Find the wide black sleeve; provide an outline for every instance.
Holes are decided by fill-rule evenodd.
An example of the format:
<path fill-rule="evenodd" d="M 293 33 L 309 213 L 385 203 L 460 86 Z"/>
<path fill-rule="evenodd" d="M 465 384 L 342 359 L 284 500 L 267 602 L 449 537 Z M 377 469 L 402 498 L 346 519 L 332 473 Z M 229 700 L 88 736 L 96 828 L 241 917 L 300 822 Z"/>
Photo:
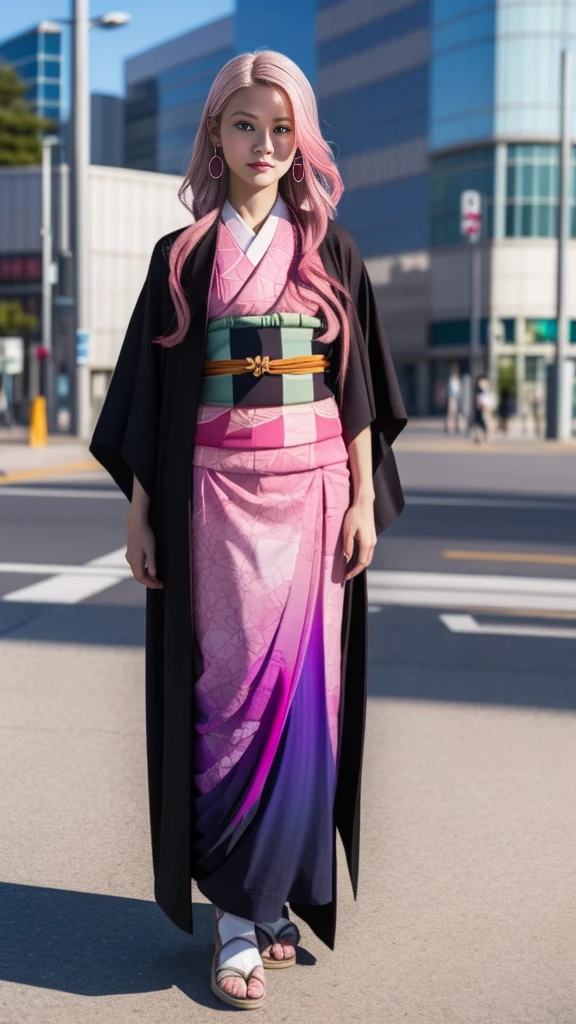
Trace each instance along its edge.
<path fill-rule="evenodd" d="M 352 303 L 346 303 L 350 330 L 350 355 L 347 376 L 339 400 L 344 439 L 347 444 L 368 425 L 371 429 L 375 519 L 377 534 L 388 527 L 403 510 L 405 502 L 391 446 L 408 421 L 389 348 L 377 305 L 373 287 L 364 263 L 354 240 L 348 232 L 338 226 L 332 242 L 335 263 L 340 269 L 341 279 L 350 292 Z"/>
<path fill-rule="evenodd" d="M 130 319 L 107 393 L 88 449 L 108 472 L 130 501 L 132 497 L 133 476 L 135 475 L 148 495 L 153 497 L 157 452 L 162 384 L 162 346 L 153 343 L 152 339 L 164 333 L 170 319 L 170 305 L 167 256 L 161 240 L 154 247 L 146 278 Z"/>

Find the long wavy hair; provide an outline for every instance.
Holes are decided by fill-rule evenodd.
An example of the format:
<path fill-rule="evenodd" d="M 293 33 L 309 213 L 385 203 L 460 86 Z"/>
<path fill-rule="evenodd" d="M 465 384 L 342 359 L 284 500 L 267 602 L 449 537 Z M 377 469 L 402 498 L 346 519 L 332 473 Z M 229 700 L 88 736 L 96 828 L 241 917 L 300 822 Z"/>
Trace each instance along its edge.
<path fill-rule="evenodd" d="M 258 85 L 266 85 L 284 89 L 290 99 L 294 115 L 296 143 L 302 157 L 304 180 L 297 184 L 289 170 L 279 181 L 279 191 L 290 209 L 297 232 L 296 256 L 291 278 L 298 293 L 314 297 L 323 316 L 325 329 L 318 339 L 327 342 L 341 335 L 340 382 L 344 383 L 349 357 L 349 325 L 341 297 L 351 298 L 344 286 L 325 272 L 318 250 L 326 232 L 328 221 L 333 218 L 344 187 L 329 146 L 321 134 L 314 92 L 306 76 L 294 62 L 283 54 L 268 49 L 239 55 L 227 62 L 215 78 L 206 101 L 188 169 L 178 194 L 182 203 L 194 216 L 195 222 L 181 232 L 173 244 L 169 256 L 169 285 L 177 317 L 177 326 L 171 334 L 153 340 L 168 348 L 183 341 L 189 328 L 191 315 L 182 283 L 186 259 L 218 218 L 228 191 L 228 169 L 225 163 L 222 177 L 214 180 L 208 172 L 208 164 L 214 152 L 208 128 L 209 118 L 220 122 L 224 108 L 237 90 Z"/>

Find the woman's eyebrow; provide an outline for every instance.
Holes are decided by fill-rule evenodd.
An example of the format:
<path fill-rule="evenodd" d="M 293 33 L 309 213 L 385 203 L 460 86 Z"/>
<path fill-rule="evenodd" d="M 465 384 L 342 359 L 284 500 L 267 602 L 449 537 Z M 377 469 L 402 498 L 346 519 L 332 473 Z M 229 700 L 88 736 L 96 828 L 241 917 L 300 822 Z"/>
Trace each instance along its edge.
<path fill-rule="evenodd" d="M 228 116 L 233 117 L 239 115 L 243 115 L 248 117 L 254 120 L 259 120 L 258 116 L 248 112 L 239 110 L 232 113 Z M 288 116 L 283 116 L 272 119 L 277 122 L 280 121 L 291 121 L 292 119 Z"/>

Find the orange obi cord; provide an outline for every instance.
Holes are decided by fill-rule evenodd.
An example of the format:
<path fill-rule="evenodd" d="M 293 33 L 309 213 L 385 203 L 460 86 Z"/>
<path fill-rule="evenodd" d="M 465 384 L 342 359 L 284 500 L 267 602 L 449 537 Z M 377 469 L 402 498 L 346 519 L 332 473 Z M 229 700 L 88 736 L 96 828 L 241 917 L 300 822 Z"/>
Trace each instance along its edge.
<path fill-rule="evenodd" d="M 229 374 L 251 373 L 257 377 L 265 373 L 274 374 L 305 374 L 322 372 L 330 367 L 330 361 L 324 355 L 312 355 L 289 358 L 272 359 L 268 356 L 255 355 L 244 359 L 216 360 L 204 360 L 203 365 L 203 376 L 210 376 Z"/>

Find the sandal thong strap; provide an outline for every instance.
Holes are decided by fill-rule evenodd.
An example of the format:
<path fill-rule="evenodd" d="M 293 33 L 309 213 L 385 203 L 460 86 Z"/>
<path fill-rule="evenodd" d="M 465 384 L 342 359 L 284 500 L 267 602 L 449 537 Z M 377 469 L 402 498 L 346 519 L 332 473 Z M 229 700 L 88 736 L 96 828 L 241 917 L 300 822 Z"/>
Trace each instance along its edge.
<path fill-rule="evenodd" d="M 257 937 L 259 948 L 261 952 L 269 946 L 282 941 L 289 942 L 295 946 L 300 942 L 301 937 L 298 927 L 295 922 L 285 918 L 281 918 L 274 922 L 255 923 L 255 933 Z"/>
<path fill-rule="evenodd" d="M 260 965 L 256 965 L 249 971 L 243 971 L 242 969 L 233 967 L 223 966 L 216 968 L 215 973 L 217 984 L 223 979 L 230 977 L 240 977 L 247 983 L 249 982 L 254 972 Z"/>
<path fill-rule="evenodd" d="M 246 936 L 233 936 L 220 945 L 217 951 L 215 972 L 217 980 L 226 977 L 235 976 L 243 978 L 246 982 L 250 980 L 253 972 L 256 968 L 262 966 L 261 962 L 256 964 L 247 971 L 240 967 L 230 966 L 226 964 L 226 959 L 221 956 L 223 950 L 234 942 L 243 942 L 257 950 L 259 945 Z M 237 951 L 240 953 L 251 951 L 248 949 Z M 222 959 L 224 960 L 219 966 L 218 961 Z"/>

